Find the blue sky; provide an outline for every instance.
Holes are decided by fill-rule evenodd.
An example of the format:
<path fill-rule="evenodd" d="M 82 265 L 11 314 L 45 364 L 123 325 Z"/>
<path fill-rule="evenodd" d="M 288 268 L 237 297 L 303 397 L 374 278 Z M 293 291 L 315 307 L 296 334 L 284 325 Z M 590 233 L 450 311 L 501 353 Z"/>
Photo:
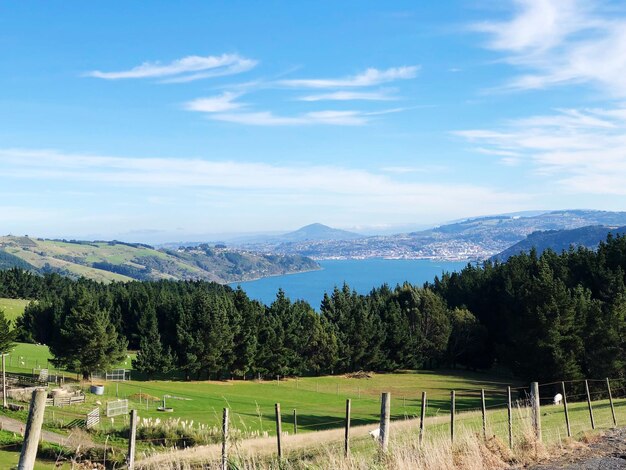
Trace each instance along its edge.
<path fill-rule="evenodd" d="M 618 1 L 549 0 L 414 2 L 358 1 L 335 2 L 243 1 L 183 2 L 7 2 L 0 5 L 0 216 L 2 232 L 43 236 L 109 237 L 151 241 L 178 240 L 234 233 L 290 230 L 312 222 L 372 232 L 428 225 L 463 217 L 524 210 L 570 208 L 625 209 L 626 197 L 626 7 Z"/>

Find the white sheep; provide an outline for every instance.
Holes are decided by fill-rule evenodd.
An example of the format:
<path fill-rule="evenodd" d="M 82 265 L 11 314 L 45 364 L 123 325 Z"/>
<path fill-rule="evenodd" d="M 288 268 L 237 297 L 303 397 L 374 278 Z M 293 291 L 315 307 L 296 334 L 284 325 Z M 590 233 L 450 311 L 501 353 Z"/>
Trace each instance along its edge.
<path fill-rule="evenodd" d="M 553 403 L 554 405 L 558 405 L 562 403 L 563 397 L 561 393 L 557 393 L 554 397 L 553 399 Z"/>
<path fill-rule="evenodd" d="M 377 428 L 369 432 L 369 435 L 375 440 L 379 440 L 380 436 L 380 428 Z"/>

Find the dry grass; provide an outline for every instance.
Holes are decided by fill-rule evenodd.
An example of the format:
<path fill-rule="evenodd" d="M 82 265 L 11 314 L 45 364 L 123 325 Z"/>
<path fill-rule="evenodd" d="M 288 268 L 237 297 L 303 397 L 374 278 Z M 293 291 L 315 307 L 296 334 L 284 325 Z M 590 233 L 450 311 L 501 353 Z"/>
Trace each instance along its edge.
<path fill-rule="evenodd" d="M 562 426 L 551 419 L 550 410 L 544 412 L 543 441 L 537 440 L 530 419 L 530 409 L 523 401 L 513 411 L 513 447 L 509 449 L 506 410 L 488 412 L 486 435 L 483 435 L 480 412 L 465 412 L 457 415 L 454 444 L 450 439 L 449 414 L 427 418 L 425 439 L 421 446 L 418 441 L 419 420 L 413 419 L 391 422 L 389 452 L 381 453 L 376 442 L 368 435 L 375 425 L 351 427 L 351 455 L 346 458 L 343 454 L 343 428 L 296 435 L 285 434 L 282 439 L 283 459 L 279 462 L 276 457 L 276 436 L 231 441 L 229 445 L 229 468 L 240 470 L 319 470 L 331 468 L 341 470 L 398 470 L 408 468 L 419 470 L 461 469 L 474 470 L 493 470 L 505 468 L 524 468 L 549 459 L 571 459 L 591 451 L 589 447 L 598 437 L 596 433 L 578 433 L 578 440 L 566 438 L 561 431 Z M 138 457 L 137 469 L 146 470 L 164 469 L 187 470 L 220 468 L 221 445 L 211 445 Z M 586 415 L 586 409 L 582 408 L 569 416 Z"/>
<path fill-rule="evenodd" d="M 342 453 L 331 447 L 325 446 L 316 454 L 304 455 L 299 458 L 283 460 L 280 465 L 283 470 L 324 469 L 351 470 L 379 469 L 398 470 L 409 468 L 419 470 L 442 470 L 446 469 L 489 470 L 508 468 L 516 460 L 508 449 L 495 438 L 484 440 L 481 436 L 471 433 L 461 433 L 452 445 L 448 436 L 439 436 L 420 447 L 417 441 L 405 442 L 401 445 L 392 446 L 387 454 L 376 453 L 371 455 L 359 454 L 344 458 Z M 159 460 L 151 463 L 147 460 L 142 461 L 138 468 L 148 470 L 158 469 L 187 470 L 202 468 L 220 468 L 219 460 L 203 458 L 193 461 L 180 459 L 180 453 L 161 455 Z M 276 459 L 252 455 L 247 452 L 243 455 L 238 453 L 231 458 L 231 468 L 251 470 L 267 470 L 280 468 Z"/>
<path fill-rule="evenodd" d="M 415 431 L 419 420 L 406 420 L 392 423 L 390 449 L 385 455 L 376 450 L 376 445 L 367 434 L 374 426 L 362 426 L 351 428 L 351 438 L 356 450 L 348 458 L 344 458 L 340 443 L 343 437 L 343 429 L 338 429 L 292 436 L 284 436 L 283 441 L 284 454 L 288 457 L 279 463 L 275 458 L 276 446 L 275 437 L 253 439 L 233 444 L 230 450 L 230 468 L 253 470 L 285 469 L 290 470 L 318 469 L 359 470 L 371 469 L 397 470 L 409 468 L 420 470 L 464 469 L 471 470 L 492 470 L 526 465 L 544 459 L 548 454 L 544 445 L 536 440 L 528 419 L 528 409 L 520 408 L 516 411 L 520 416 L 521 429 L 517 434 L 513 449 L 492 434 L 485 439 L 482 434 L 461 425 L 457 428 L 454 444 L 450 440 L 449 433 L 442 431 L 443 427 L 427 435 L 425 442 L 420 446 Z M 139 462 L 138 468 L 144 470 L 164 469 L 177 470 L 189 470 L 199 468 L 220 468 L 221 445 L 213 445 L 148 456 Z M 431 429 L 448 422 L 448 416 L 428 418 L 427 423 Z M 563 441 L 550 447 L 550 454 L 565 451 Z"/>

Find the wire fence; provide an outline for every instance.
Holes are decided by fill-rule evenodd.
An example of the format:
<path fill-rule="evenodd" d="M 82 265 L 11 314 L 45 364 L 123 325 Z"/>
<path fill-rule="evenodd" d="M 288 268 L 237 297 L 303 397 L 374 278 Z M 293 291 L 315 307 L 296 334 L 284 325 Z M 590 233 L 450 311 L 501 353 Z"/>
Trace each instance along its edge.
<path fill-rule="evenodd" d="M 220 426 L 222 407 L 231 409 L 231 434 L 240 442 L 248 438 L 276 436 L 274 407 L 257 405 L 253 409 L 246 398 L 218 399 L 218 405 L 210 407 L 193 406 L 198 394 L 192 391 L 177 392 L 177 396 L 164 395 L 169 402 L 190 403 L 193 418 L 184 419 L 157 411 L 157 407 L 163 404 L 158 397 L 164 392 L 162 388 L 144 383 L 124 383 L 119 397 L 129 399 L 129 409 L 139 409 L 141 434 L 137 439 L 139 446 L 184 448 L 194 444 L 219 442 L 223 433 Z M 508 386 L 483 390 L 466 388 L 455 390 L 455 402 L 453 408 L 449 391 L 443 390 L 428 393 L 425 404 L 426 434 L 446 434 L 451 432 L 453 426 L 460 426 L 472 432 L 493 435 L 507 443 L 510 434 L 515 442 L 533 430 L 533 397 L 530 387 L 510 387 L 511 401 Z M 541 408 L 540 417 L 544 440 L 555 440 L 567 436 L 565 413 L 565 399 L 569 413 L 569 425 L 573 438 L 595 429 L 607 429 L 626 422 L 626 378 L 558 381 L 538 384 L 536 400 Z M 381 400 L 360 388 L 335 388 L 335 393 L 327 391 L 317 392 L 325 395 L 323 403 L 311 401 L 311 388 L 300 385 L 287 387 L 283 402 L 282 430 L 285 435 L 342 428 L 346 424 L 345 399 L 351 399 L 351 426 L 367 425 L 377 430 L 381 417 Z M 419 419 L 421 408 L 421 391 L 410 388 L 393 387 L 397 394 L 391 400 L 391 421 L 408 423 L 406 438 L 414 437 L 419 431 Z M 86 421 L 87 412 L 93 410 L 93 403 L 88 403 L 81 407 L 46 407 L 43 424 L 52 429 L 64 430 L 82 426 L 80 421 Z M 129 423 L 128 414 L 111 419 L 103 417 L 95 427 L 100 439 L 125 439 Z M 150 433 L 160 427 L 167 431 L 155 436 Z M 100 404 L 106 411 L 106 401 L 114 398 L 107 395 Z M 449 417 L 454 409 L 454 424 Z"/>

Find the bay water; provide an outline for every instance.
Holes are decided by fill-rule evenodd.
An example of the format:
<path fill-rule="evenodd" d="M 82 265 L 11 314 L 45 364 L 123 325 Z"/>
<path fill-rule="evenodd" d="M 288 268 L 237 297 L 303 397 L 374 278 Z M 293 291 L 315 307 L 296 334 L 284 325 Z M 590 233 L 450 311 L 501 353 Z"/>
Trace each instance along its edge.
<path fill-rule="evenodd" d="M 306 301 L 318 311 L 325 292 L 331 293 L 335 286 L 342 287 L 345 282 L 354 290 L 361 294 L 368 294 L 374 287 L 378 287 L 386 283 L 393 288 L 398 284 L 406 282 L 420 286 L 427 281 L 433 281 L 436 276 L 440 276 L 444 272 L 459 271 L 468 264 L 463 262 L 420 260 L 366 259 L 364 260 L 327 260 L 317 261 L 323 269 L 316 271 L 269 277 L 251 281 L 229 284 L 234 288 L 240 285 L 250 298 L 258 300 L 268 305 L 274 301 L 279 288 L 283 289 L 288 297 L 293 301 L 301 299 Z"/>

